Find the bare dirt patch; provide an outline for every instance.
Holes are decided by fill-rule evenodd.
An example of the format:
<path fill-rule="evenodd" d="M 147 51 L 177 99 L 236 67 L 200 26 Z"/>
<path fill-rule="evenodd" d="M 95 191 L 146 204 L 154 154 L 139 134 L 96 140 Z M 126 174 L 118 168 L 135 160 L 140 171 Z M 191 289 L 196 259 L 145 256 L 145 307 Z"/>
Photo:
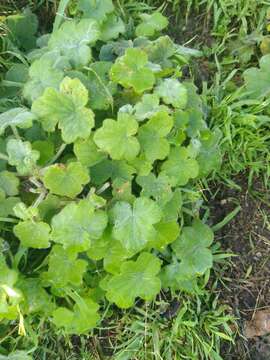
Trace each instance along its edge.
<path fill-rule="evenodd" d="M 269 204 L 270 192 L 265 189 L 259 180 L 254 183 L 253 188 L 248 191 L 247 186 L 247 177 L 241 176 L 235 180 L 241 187 L 242 191 L 221 187 L 219 188 L 215 200 L 211 202 L 211 213 L 215 215 L 215 219 L 217 222 L 224 218 L 227 214 L 235 208 L 238 201 L 242 209 L 235 218 L 218 232 L 216 237 L 221 243 L 224 250 L 234 253 L 236 257 L 232 258 L 231 266 L 227 268 L 224 277 L 224 287 L 221 292 L 221 300 L 230 306 L 234 314 L 238 319 L 240 335 L 237 337 L 236 346 L 232 346 L 223 350 L 223 358 L 226 360 L 240 360 L 244 359 L 261 360 L 270 360 L 270 336 L 257 337 L 248 340 L 243 337 L 245 322 L 253 319 L 257 311 L 270 309 L 270 213 L 270 209 Z"/>

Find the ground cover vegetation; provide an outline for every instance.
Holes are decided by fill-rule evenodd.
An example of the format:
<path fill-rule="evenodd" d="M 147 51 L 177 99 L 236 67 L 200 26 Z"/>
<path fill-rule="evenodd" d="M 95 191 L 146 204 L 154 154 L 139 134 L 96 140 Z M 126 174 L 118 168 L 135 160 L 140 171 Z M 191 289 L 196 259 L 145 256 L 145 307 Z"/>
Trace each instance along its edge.
<path fill-rule="evenodd" d="M 236 320 L 228 307 L 218 298 L 225 271 L 230 265 L 230 253 L 225 253 L 213 235 L 240 211 L 240 206 L 236 206 L 221 218 L 212 219 L 206 200 L 205 189 L 211 181 L 237 187 L 234 176 L 245 170 L 248 174 L 248 184 L 251 188 L 255 177 L 261 175 L 265 187 L 269 176 L 269 72 L 270 66 L 267 1 L 174 2 L 96 1 L 79 0 L 68 2 L 22 2 L 15 5 L 10 1 L 2 7 L 1 43 L 0 134 L 0 191 L 1 240 L 0 275 L 0 351 L 2 359 L 217 359 L 228 358 L 222 348 L 223 343 L 232 343 L 238 331 Z M 192 20 L 196 25 L 190 42 Z"/>

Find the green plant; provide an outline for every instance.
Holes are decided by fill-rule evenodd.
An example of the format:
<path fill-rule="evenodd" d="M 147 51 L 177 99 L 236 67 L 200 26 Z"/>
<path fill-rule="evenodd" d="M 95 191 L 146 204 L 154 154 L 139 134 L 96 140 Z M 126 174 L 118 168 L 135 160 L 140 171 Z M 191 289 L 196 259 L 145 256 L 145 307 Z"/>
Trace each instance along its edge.
<path fill-rule="evenodd" d="M 96 2 L 91 12 L 87 10 L 85 2 L 81 0 L 77 6 L 81 18 L 64 21 L 52 34 L 44 35 L 37 40 L 39 47 L 25 54 L 31 65 L 16 63 L 9 69 L 21 79 L 20 83 L 4 78 L 15 85 L 8 97 L 19 101 L 20 105 L 1 114 L 0 120 L 2 137 L 1 144 L 1 197 L 2 245 L 5 250 L 1 257 L 1 321 L 19 320 L 21 334 L 25 333 L 24 318 L 36 315 L 51 319 L 56 326 L 72 334 L 83 334 L 95 327 L 99 320 L 99 304 L 103 306 L 105 299 L 121 308 L 132 307 L 136 299 L 153 300 L 163 287 L 197 293 L 196 279 L 211 269 L 213 258 L 209 249 L 214 237 L 209 227 L 197 219 L 191 224 L 191 216 L 184 213 L 190 206 L 190 193 L 195 179 L 205 176 L 220 164 L 220 155 L 218 147 L 219 133 L 210 131 L 205 122 L 200 98 L 193 83 L 181 81 L 181 66 L 188 61 L 183 52 L 183 48 L 176 45 L 166 36 L 156 37 L 168 22 L 160 13 L 142 16 L 142 21 L 127 33 L 124 23 L 115 11 L 110 1 Z M 22 49 L 26 44 L 16 30 L 26 18 L 15 18 L 16 25 L 9 40 Z M 201 257 L 195 258 L 193 251 L 199 235 L 201 240 L 200 251 Z M 27 35 L 36 38 L 36 28 Z M 188 223 L 180 233 L 180 226 Z M 135 33 L 141 36 L 132 40 Z"/>

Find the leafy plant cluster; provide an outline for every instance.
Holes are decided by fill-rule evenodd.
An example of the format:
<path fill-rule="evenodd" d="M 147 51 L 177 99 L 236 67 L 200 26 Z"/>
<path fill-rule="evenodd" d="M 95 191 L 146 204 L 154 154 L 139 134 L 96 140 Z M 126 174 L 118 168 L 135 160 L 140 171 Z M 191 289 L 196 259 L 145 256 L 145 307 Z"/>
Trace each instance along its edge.
<path fill-rule="evenodd" d="M 193 51 L 175 44 L 168 36 L 161 36 L 160 33 L 169 23 L 161 13 L 143 14 L 135 26 L 123 22 L 110 0 L 90 1 L 79 0 L 73 19 L 66 19 L 50 33 L 37 37 L 37 25 L 24 33 L 25 19 L 34 14 L 12 15 L 6 19 L 10 28 L 9 41 L 22 51 L 24 61 L 12 65 L 4 77 L 6 111 L 0 115 L 1 150 L 0 157 L 0 216 L 2 233 L 0 263 L 0 319 L 6 321 L 18 320 L 20 333 L 25 334 L 24 318 L 30 315 L 44 317 L 69 334 L 84 334 L 96 326 L 101 318 L 99 309 L 106 301 L 120 308 L 131 308 L 137 299 L 153 300 L 162 288 L 195 293 L 199 291 L 197 281 L 212 268 L 213 258 L 211 249 L 213 231 L 197 217 L 193 221 L 194 184 L 219 166 L 221 158 L 218 145 L 220 138 L 219 131 L 210 131 L 206 124 L 204 107 L 193 83 L 182 78 L 182 66 L 188 63 Z"/>

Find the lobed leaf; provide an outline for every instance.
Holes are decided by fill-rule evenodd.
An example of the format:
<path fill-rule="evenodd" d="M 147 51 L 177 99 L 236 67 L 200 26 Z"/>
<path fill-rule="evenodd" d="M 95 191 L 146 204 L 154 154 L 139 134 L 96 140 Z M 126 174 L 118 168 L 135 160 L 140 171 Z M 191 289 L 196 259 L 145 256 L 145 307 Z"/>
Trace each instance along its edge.
<path fill-rule="evenodd" d="M 213 259 L 212 253 L 209 247 L 212 243 L 214 238 L 214 234 L 210 227 L 203 223 L 199 220 L 194 220 L 192 226 L 184 227 L 180 236 L 173 244 L 172 247 L 176 255 L 181 261 L 179 272 L 178 276 L 185 279 L 190 278 L 197 276 L 203 275 L 206 271 L 212 267 Z"/>
<path fill-rule="evenodd" d="M 132 48 L 128 48 L 123 56 L 119 57 L 114 64 L 111 69 L 110 74 L 112 81 L 121 84 L 125 88 L 133 88 L 136 93 L 141 93 L 147 90 L 151 90 L 155 82 L 155 77 L 152 71 L 147 66 L 148 59 L 146 53 L 139 49 Z"/>
<path fill-rule="evenodd" d="M 160 13 L 156 12 L 152 14 L 142 14 L 140 15 L 142 22 L 136 28 L 136 34 L 137 36 L 141 36 L 152 37 L 157 31 L 161 31 L 162 30 L 168 26 L 168 22 L 167 18 Z"/>
<path fill-rule="evenodd" d="M 54 194 L 63 196 L 67 196 L 73 198 L 77 195 L 83 190 L 83 186 L 87 184 L 90 180 L 90 178 L 87 169 L 82 166 L 79 162 L 70 162 L 67 166 L 60 164 L 52 165 L 46 168 L 43 178 L 44 185 Z"/>
<path fill-rule="evenodd" d="M 50 227 L 47 223 L 43 222 L 33 222 L 30 220 L 26 220 L 21 222 L 14 226 L 14 232 L 16 236 L 20 239 L 22 246 L 27 247 L 39 249 L 48 248 L 50 245 Z"/>
<path fill-rule="evenodd" d="M 139 131 L 138 136 L 142 151 L 143 151 L 146 159 L 152 163 L 156 160 L 162 160 L 166 158 L 170 151 L 170 145 L 166 137 L 169 133 L 173 126 L 173 120 L 167 111 L 163 111 L 158 112 L 150 118 L 150 119 L 147 123 L 140 127 Z"/>
<path fill-rule="evenodd" d="M 96 21 L 92 19 L 83 19 L 79 21 L 73 20 L 65 21 L 57 31 L 53 32 L 49 40 L 48 44 L 49 50 L 58 50 L 62 56 L 65 56 L 73 67 L 80 67 L 88 64 L 91 59 L 91 50 L 89 46 L 94 44 L 98 39 L 100 35 L 99 27 Z"/>
<path fill-rule="evenodd" d="M 181 109 L 185 108 L 187 104 L 188 96 L 187 90 L 184 85 L 180 83 L 177 79 L 170 78 L 164 80 L 156 87 L 155 92 L 158 96 L 160 96 L 165 103 L 173 106 L 176 108 L 181 108 Z"/>
<path fill-rule="evenodd" d="M 105 211 L 95 209 L 88 199 L 84 199 L 77 203 L 72 202 L 65 206 L 63 210 L 53 217 L 51 225 L 52 225 L 52 232 L 51 236 L 53 241 L 63 245 L 64 249 L 68 249 L 69 253 L 76 253 L 86 251 L 90 248 L 92 240 L 99 239 L 102 235 L 107 225 L 107 215 Z"/>
<path fill-rule="evenodd" d="M 39 151 L 33 150 L 30 142 L 24 142 L 18 139 L 11 139 L 7 141 L 7 146 L 6 150 L 8 154 L 8 161 L 10 165 L 15 166 L 17 170 L 20 175 L 27 175 L 32 173 L 36 167 L 36 162 L 39 158 Z"/>
<path fill-rule="evenodd" d="M 108 152 L 112 159 L 117 160 L 125 159 L 126 160 L 131 160 L 135 158 L 139 153 L 140 147 L 138 140 L 134 136 L 138 130 L 138 124 L 136 120 L 131 116 L 127 114 L 123 113 L 119 113 L 117 121 L 110 119 L 105 119 L 101 128 L 96 131 L 94 136 L 94 140 L 98 147 L 102 150 Z"/>
<path fill-rule="evenodd" d="M 106 286 L 106 296 L 109 301 L 116 304 L 119 308 L 128 308 L 134 305 L 134 301 L 138 297 L 148 301 L 153 300 L 154 298 L 159 292 L 161 288 L 161 283 L 159 279 L 156 275 L 159 273 L 161 265 L 161 261 L 152 254 L 144 252 L 140 254 L 136 261 L 127 261 L 122 264 L 120 273 L 113 276 L 108 282 Z"/>
<path fill-rule="evenodd" d="M 120 241 L 123 246 L 128 250 L 135 251 L 141 251 L 153 237 L 155 231 L 153 225 L 157 223 L 161 220 L 162 214 L 161 210 L 154 201 L 144 197 L 140 197 L 135 200 L 132 207 L 128 202 L 117 202 L 114 206 L 111 213 L 111 218 L 113 225 L 113 237 Z"/>
<path fill-rule="evenodd" d="M 44 129 L 51 132 L 54 131 L 57 124 L 62 131 L 62 138 L 67 143 L 71 143 L 80 138 L 88 138 L 94 125 L 94 113 L 89 109 L 85 107 L 88 101 L 88 93 L 86 89 L 79 79 L 72 79 L 66 76 L 60 85 L 60 92 L 52 88 L 47 88 L 42 96 L 35 101 L 32 106 L 32 111 L 40 120 Z"/>
<path fill-rule="evenodd" d="M 184 147 L 176 147 L 171 149 L 168 159 L 164 162 L 161 168 L 162 170 L 161 174 L 168 176 L 171 186 L 181 186 L 186 185 L 189 180 L 197 177 L 199 173 L 199 167 L 197 161 L 191 157 L 188 149 Z"/>

